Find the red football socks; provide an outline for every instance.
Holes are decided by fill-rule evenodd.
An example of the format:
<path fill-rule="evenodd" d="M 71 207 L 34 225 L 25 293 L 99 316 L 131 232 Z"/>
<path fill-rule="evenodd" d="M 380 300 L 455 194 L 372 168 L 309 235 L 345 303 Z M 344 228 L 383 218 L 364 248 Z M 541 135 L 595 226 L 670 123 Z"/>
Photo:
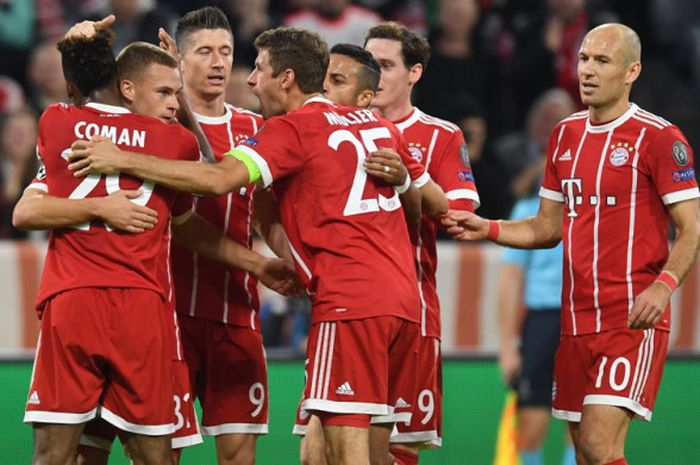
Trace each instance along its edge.
<path fill-rule="evenodd" d="M 396 465 L 418 465 L 418 454 L 401 448 L 392 447 L 390 450 L 391 454 L 394 456 Z"/>

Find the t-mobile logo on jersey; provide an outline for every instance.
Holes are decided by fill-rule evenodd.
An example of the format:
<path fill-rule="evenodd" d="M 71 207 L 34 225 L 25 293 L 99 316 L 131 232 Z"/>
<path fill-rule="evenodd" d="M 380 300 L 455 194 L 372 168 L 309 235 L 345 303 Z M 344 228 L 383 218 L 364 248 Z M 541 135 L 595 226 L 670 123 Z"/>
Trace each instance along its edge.
<path fill-rule="evenodd" d="M 582 190 L 581 178 L 569 178 L 561 180 L 562 192 L 563 192 L 565 196 L 567 205 L 569 209 L 568 216 L 571 217 L 577 217 L 576 206 L 582 204 L 583 198 L 581 194 Z"/>

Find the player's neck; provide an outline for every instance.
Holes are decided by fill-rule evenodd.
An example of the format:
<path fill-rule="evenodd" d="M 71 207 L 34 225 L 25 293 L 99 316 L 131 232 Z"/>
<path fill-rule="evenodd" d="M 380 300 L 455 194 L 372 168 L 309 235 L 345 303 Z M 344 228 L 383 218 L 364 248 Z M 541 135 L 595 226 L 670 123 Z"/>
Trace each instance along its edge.
<path fill-rule="evenodd" d="M 207 95 L 203 95 L 192 92 L 188 94 L 192 111 L 200 115 L 211 117 L 216 117 L 224 115 L 226 111 L 225 104 L 225 94 L 222 93 L 214 97 Z"/>
<path fill-rule="evenodd" d="M 108 105 L 117 106 L 124 106 L 122 99 L 117 95 L 111 87 L 97 90 L 91 93 L 84 99 L 83 104 L 90 102 L 94 102 Z"/>
<path fill-rule="evenodd" d="M 405 100 L 398 103 L 381 108 L 378 108 L 380 114 L 385 118 L 391 121 L 398 121 L 406 117 L 412 112 L 414 108 L 410 101 L 411 100 Z"/>
<path fill-rule="evenodd" d="M 295 93 L 290 93 L 287 100 L 285 107 L 287 114 L 300 108 L 305 104 L 307 100 L 312 99 L 310 98 L 321 96 L 321 92 L 316 92 L 308 94 L 299 92 Z"/>
<path fill-rule="evenodd" d="M 628 99 L 621 99 L 620 101 L 616 102 L 612 105 L 598 108 L 590 107 L 589 110 L 589 118 L 592 124 L 604 124 L 614 120 L 620 117 L 629 109 L 631 104 Z"/>

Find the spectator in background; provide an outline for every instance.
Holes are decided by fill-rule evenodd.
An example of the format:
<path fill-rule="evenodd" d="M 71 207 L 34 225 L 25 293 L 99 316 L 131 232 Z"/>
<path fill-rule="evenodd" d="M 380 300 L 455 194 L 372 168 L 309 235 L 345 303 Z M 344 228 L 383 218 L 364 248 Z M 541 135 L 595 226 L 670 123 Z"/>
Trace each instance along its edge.
<path fill-rule="evenodd" d="M 166 6 L 160 4 L 155 0 L 109 0 L 107 10 L 94 13 L 94 20 L 113 14 L 117 17 L 113 27 L 116 37 L 112 46 L 116 54 L 127 45 L 136 41 L 143 41 L 159 45 L 158 30 L 162 26 L 169 34 L 173 35 L 177 18 L 176 14 Z"/>
<path fill-rule="evenodd" d="M 50 104 L 67 100 L 66 85 L 62 70 L 61 57 L 54 41 L 47 41 L 38 45 L 32 50 L 27 74 L 29 89 L 29 102 L 33 109 L 39 114 Z"/>
<path fill-rule="evenodd" d="M 60 0 L 0 0 L 0 62 L 2 66 L 1 74 L 7 75 L 23 84 L 28 60 L 28 54 L 33 44 L 38 41 L 56 39 L 62 35 L 65 26 Z"/>
<path fill-rule="evenodd" d="M 489 128 L 481 103 L 470 95 L 459 95 L 452 99 L 453 103 L 448 111 L 447 119 L 458 125 L 462 131 L 468 147 L 469 159 L 474 176 L 481 203 L 478 209 L 478 213 L 485 218 L 498 219 L 507 217 L 513 203 L 513 199 L 509 189 L 504 188 L 504 168 L 491 152 L 488 140 Z M 449 237 L 438 230 L 441 238 Z"/>
<path fill-rule="evenodd" d="M 25 107 L 6 113 L 0 122 L 0 184 L 1 188 L 0 195 L 0 238 L 24 239 L 28 233 L 12 228 L 12 211 L 24 188 L 32 179 L 37 172 L 38 164 L 36 155 L 37 123 L 36 115 Z"/>
<path fill-rule="evenodd" d="M 574 104 L 568 93 L 561 89 L 550 89 L 539 96 L 530 109 L 528 114 L 526 130 L 512 133 L 501 137 L 493 144 L 494 154 L 503 169 L 503 176 L 510 186 L 511 194 L 515 197 L 522 197 L 529 192 L 529 186 L 541 174 L 537 165 L 543 163 L 542 155 L 546 152 L 548 142 L 551 132 L 557 123 L 569 115 L 574 111 Z M 522 178 L 518 177 L 524 173 L 530 173 Z"/>
<path fill-rule="evenodd" d="M 23 91 L 20 85 L 13 79 L 9 77 L 0 75 L 0 114 L 7 112 L 16 110 L 22 107 L 25 103 L 25 99 Z"/>
<path fill-rule="evenodd" d="M 378 24 L 382 19 L 379 15 L 368 9 L 351 4 L 350 0 L 314 0 L 312 7 L 287 16 L 283 20 L 284 26 L 305 28 L 319 33 L 330 47 L 338 43 L 349 43 L 362 46 L 367 32 L 370 28 Z"/>
<path fill-rule="evenodd" d="M 438 4 L 438 26 L 430 33 L 431 57 L 421 79 L 417 85 L 417 105 L 427 113 L 442 118 L 449 118 L 446 109 L 456 93 L 472 95 L 486 111 L 486 117 L 490 127 L 496 127 L 501 106 L 499 102 L 500 89 L 499 68 L 497 60 L 484 50 L 477 31 L 480 17 L 480 10 L 477 0 L 440 0 Z"/>
<path fill-rule="evenodd" d="M 252 68 L 257 54 L 253 44 L 255 37 L 265 30 L 272 28 L 275 22 L 269 11 L 269 0 L 221 0 L 221 7 L 228 19 L 233 33 L 236 38 L 236 45 L 234 48 L 234 62 L 237 67 L 243 64 Z M 243 86 L 248 87 L 245 81 Z"/>
<path fill-rule="evenodd" d="M 516 47 L 511 64 L 509 81 L 513 102 L 515 106 L 512 110 L 516 127 L 520 127 L 527 111 L 539 95 L 547 89 L 557 87 L 565 90 L 573 100 L 579 110 L 583 108 L 579 97 L 577 71 L 578 51 L 586 32 L 596 25 L 614 21 L 617 16 L 606 10 L 587 8 L 587 0 L 547 0 L 545 9 L 531 13 L 524 13 L 513 21 L 515 43 Z"/>

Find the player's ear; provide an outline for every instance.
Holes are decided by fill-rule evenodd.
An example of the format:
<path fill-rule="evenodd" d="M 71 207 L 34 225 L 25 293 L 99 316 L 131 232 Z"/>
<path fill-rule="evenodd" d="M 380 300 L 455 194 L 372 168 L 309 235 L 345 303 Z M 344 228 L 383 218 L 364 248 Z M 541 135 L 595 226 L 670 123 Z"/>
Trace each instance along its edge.
<path fill-rule="evenodd" d="M 366 108 L 370 105 L 373 98 L 376 92 L 367 89 L 360 92 L 356 100 L 356 106 L 360 108 Z"/>
<path fill-rule="evenodd" d="M 119 91 L 123 98 L 129 102 L 133 102 L 135 95 L 135 88 L 133 82 L 127 79 L 123 79 L 119 81 Z"/>
<path fill-rule="evenodd" d="M 295 82 L 295 73 L 293 69 L 289 68 L 284 70 L 281 74 L 282 74 L 282 78 L 280 82 L 283 89 L 288 90 Z"/>
<path fill-rule="evenodd" d="M 82 102 L 81 94 L 76 84 L 72 81 L 66 79 L 66 91 L 68 96 L 71 100 L 76 106 L 81 106 Z"/>
<path fill-rule="evenodd" d="M 409 83 L 411 86 L 415 85 L 422 76 L 423 70 L 423 65 L 419 63 L 418 63 L 414 65 L 409 69 Z"/>

